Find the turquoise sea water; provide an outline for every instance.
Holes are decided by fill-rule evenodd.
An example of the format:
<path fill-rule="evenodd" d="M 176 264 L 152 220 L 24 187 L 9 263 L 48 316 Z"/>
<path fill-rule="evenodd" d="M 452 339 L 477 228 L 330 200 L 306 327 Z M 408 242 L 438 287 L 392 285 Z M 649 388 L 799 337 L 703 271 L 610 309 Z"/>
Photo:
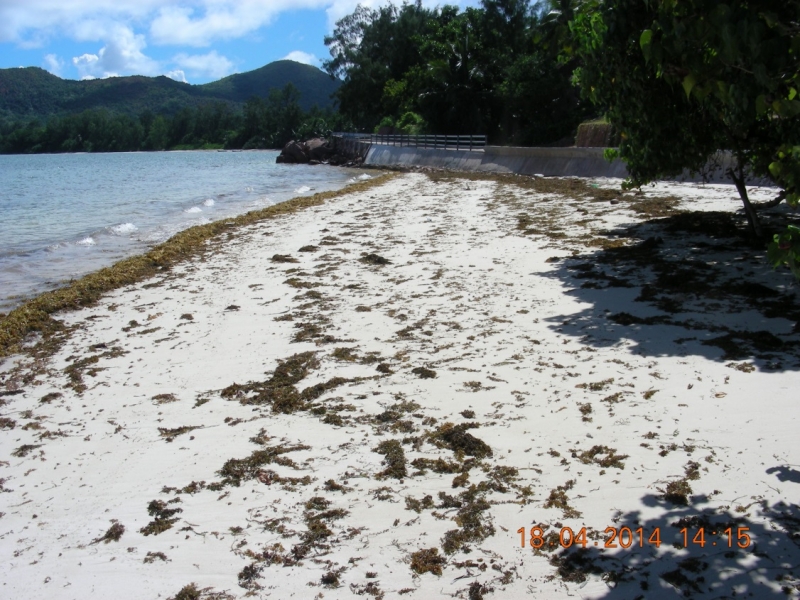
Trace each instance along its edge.
<path fill-rule="evenodd" d="M 7 311 L 25 299 L 160 243 L 182 229 L 266 206 L 294 197 L 342 187 L 355 178 L 368 176 L 353 170 L 324 166 L 274 164 L 278 152 L 262 151 L 231 152 L 197 151 L 189 152 L 36 155 L 0 156 L 0 311 Z"/>

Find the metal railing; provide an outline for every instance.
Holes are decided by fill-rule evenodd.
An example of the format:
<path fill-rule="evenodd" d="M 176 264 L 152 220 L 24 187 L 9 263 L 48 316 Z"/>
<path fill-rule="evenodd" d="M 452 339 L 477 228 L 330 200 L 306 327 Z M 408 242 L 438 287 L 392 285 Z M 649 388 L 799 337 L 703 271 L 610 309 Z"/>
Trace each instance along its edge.
<path fill-rule="evenodd" d="M 420 135 L 398 134 L 387 135 L 375 134 L 343 133 L 332 133 L 334 138 L 338 137 L 345 141 L 371 145 L 385 145 L 407 147 L 450 150 L 483 151 L 486 145 L 486 135 Z"/>

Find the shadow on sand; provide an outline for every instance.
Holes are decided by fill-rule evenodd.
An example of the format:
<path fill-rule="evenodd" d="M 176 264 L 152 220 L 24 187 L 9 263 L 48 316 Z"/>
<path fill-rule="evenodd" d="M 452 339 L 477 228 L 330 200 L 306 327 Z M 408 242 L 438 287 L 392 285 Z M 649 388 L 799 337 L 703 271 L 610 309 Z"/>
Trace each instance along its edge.
<path fill-rule="evenodd" d="M 634 351 L 644 356 L 678 356 L 697 355 L 716 361 L 748 361 L 736 367 L 745 370 L 782 371 L 800 369 L 800 301 L 797 284 L 787 269 L 775 271 L 767 264 L 763 244 L 754 246 L 743 237 L 743 218 L 739 215 L 715 212 L 687 212 L 605 232 L 611 247 L 575 255 L 560 261 L 556 269 L 543 275 L 561 280 L 570 295 L 589 306 L 580 313 L 551 318 L 551 327 L 564 334 L 580 338 L 582 343 L 597 347 L 614 346 L 624 339 L 634 342 Z M 765 218 L 767 228 L 786 218 L 784 214 Z"/>

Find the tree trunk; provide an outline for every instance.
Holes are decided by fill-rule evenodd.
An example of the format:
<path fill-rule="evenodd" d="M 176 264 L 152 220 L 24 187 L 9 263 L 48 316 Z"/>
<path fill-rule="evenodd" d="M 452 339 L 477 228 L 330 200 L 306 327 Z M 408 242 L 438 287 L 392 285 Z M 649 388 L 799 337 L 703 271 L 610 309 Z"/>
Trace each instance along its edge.
<path fill-rule="evenodd" d="M 748 221 L 750 232 L 754 237 L 760 240 L 763 239 L 763 232 L 757 212 L 754 206 L 750 201 L 746 190 L 744 170 L 741 163 L 739 163 L 735 172 L 732 168 L 727 171 L 736 186 L 744 207 L 744 211 Z"/>

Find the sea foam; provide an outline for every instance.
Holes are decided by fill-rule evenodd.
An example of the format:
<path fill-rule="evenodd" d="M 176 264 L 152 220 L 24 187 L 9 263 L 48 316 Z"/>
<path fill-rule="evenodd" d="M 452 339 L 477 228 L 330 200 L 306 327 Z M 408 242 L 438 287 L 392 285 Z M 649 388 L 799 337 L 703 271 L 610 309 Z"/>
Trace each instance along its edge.
<path fill-rule="evenodd" d="M 305 193 L 311 191 L 312 188 L 311 188 L 307 186 L 302 186 L 294 190 L 296 194 L 297 193 Z"/>
<path fill-rule="evenodd" d="M 111 227 L 111 230 L 114 234 L 121 235 L 132 233 L 139 229 L 132 223 L 128 222 Z"/>
<path fill-rule="evenodd" d="M 84 246 L 91 246 L 96 245 L 96 244 L 95 240 L 90 236 L 88 236 L 76 242 L 77 245 Z"/>
<path fill-rule="evenodd" d="M 186 213 L 198 213 L 202 212 L 202 209 L 199 207 L 195 206 L 185 210 Z"/>
<path fill-rule="evenodd" d="M 203 205 L 207 207 L 214 206 L 215 202 L 213 199 L 206 199 L 203 203 Z"/>

